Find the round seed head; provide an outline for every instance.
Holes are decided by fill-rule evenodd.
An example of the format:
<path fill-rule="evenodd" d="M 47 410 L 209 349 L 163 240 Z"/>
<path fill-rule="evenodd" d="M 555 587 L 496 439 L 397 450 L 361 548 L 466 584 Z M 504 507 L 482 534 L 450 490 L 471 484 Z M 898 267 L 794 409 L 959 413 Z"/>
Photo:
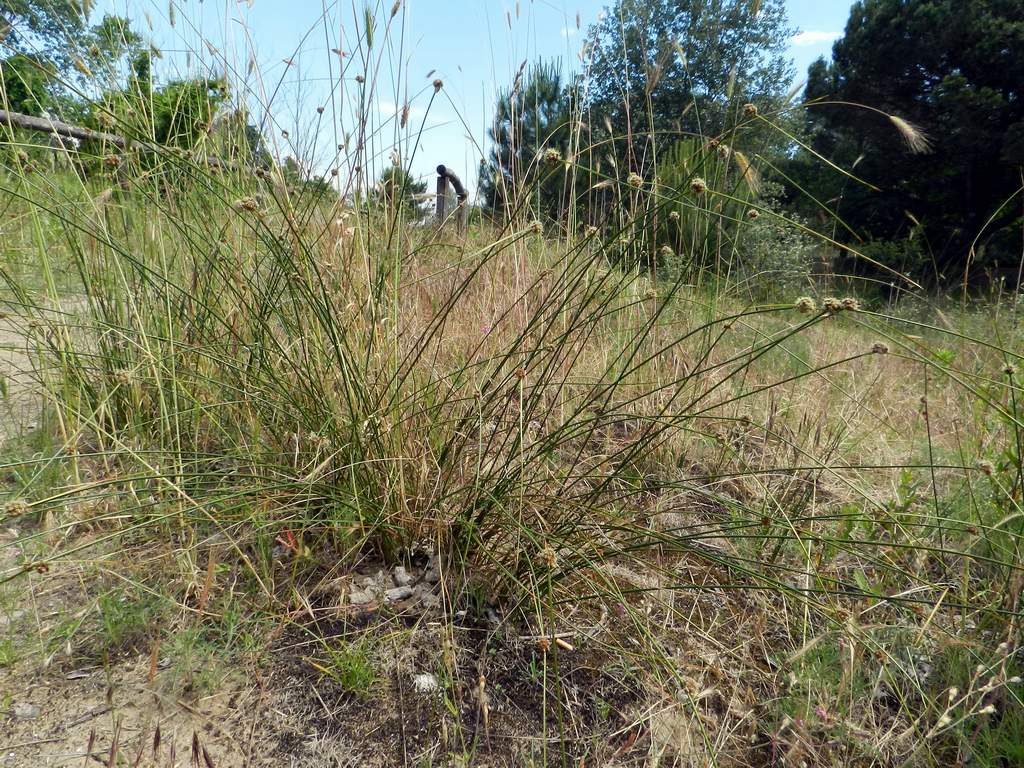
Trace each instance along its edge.
<path fill-rule="evenodd" d="M 671 211 L 668 215 L 668 220 L 672 223 L 678 223 L 680 220 L 680 215 L 678 211 Z"/>
<path fill-rule="evenodd" d="M 815 301 L 812 297 L 804 296 L 799 298 L 798 298 L 794 305 L 797 310 L 802 314 L 812 314 L 818 309 Z"/>
<path fill-rule="evenodd" d="M 983 474 L 989 477 L 993 476 L 995 472 L 995 466 L 991 461 L 982 459 L 976 462 L 976 468 Z"/>
<path fill-rule="evenodd" d="M 752 103 L 748 103 L 743 106 L 743 114 L 748 117 L 753 117 L 758 114 L 758 110 L 757 106 Z"/>
<path fill-rule="evenodd" d="M 554 568 L 557 563 L 557 556 L 554 550 L 549 546 L 545 546 L 538 554 L 539 559 L 542 564 L 548 568 Z"/>
<path fill-rule="evenodd" d="M 841 308 L 846 311 L 860 311 L 860 306 L 859 301 L 855 298 L 851 297 L 844 297 L 841 301 Z"/>
<path fill-rule="evenodd" d="M 841 300 L 834 297 L 828 297 L 823 300 L 822 305 L 823 309 L 829 313 L 833 314 L 838 312 L 843 309 Z"/>
<path fill-rule="evenodd" d="M 544 163 L 548 165 L 559 165 L 562 161 L 562 157 L 560 152 L 554 148 L 549 148 L 544 151 L 543 158 Z"/>
<path fill-rule="evenodd" d="M 747 211 L 747 218 L 752 221 L 759 219 L 760 213 L 755 209 L 752 208 Z"/>
<path fill-rule="evenodd" d="M 439 78 L 433 81 L 433 85 L 435 93 L 440 91 L 443 87 L 443 81 Z"/>
<path fill-rule="evenodd" d="M 690 183 L 690 188 L 693 193 L 699 195 L 704 194 L 707 190 L 707 184 L 705 180 L 699 177 L 694 177 Z"/>
<path fill-rule="evenodd" d="M 879 341 L 874 343 L 872 347 L 872 353 L 877 354 L 881 354 L 883 355 L 888 354 L 890 350 L 888 345 L 884 342 Z"/>
<path fill-rule="evenodd" d="M 643 178 L 638 174 L 632 171 L 627 178 L 627 183 L 629 187 L 636 188 L 640 188 L 643 184 Z"/>
<path fill-rule="evenodd" d="M 13 499 L 5 503 L 2 508 L 3 512 L 3 517 L 18 517 L 28 513 L 30 508 L 27 502 L 21 499 Z"/>

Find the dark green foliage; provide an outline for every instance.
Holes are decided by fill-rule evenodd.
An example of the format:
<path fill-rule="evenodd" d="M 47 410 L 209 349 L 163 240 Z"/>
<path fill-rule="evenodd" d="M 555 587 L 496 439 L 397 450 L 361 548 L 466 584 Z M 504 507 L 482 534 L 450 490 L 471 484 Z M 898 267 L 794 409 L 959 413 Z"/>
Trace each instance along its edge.
<path fill-rule="evenodd" d="M 481 192 L 487 206 L 496 211 L 506 211 L 527 202 L 520 198 L 525 189 L 529 191 L 529 203 L 552 219 L 559 219 L 566 206 L 564 195 L 566 174 L 558 172 L 562 164 L 556 161 L 568 151 L 570 136 L 569 122 L 572 111 L 572 90 L 564 85 L 561 71 L 555 64 L 538 63 L 519 73 L 511 88 L 500 93 L 496 103 L 494 123 L 489 132 L 493 145 L 489 162 L 481 170 Z"/>
<path fill-rule="evenodd" d="M 49 62 L 36 56 L 18 53 L 0 61 L 0 108 L 37 116 L 54 106 L 54 97 L 52 88 L 57 76 L 56 68 Z"/>
<path fill-rule="evenodd" d="M 1021 169 L 1024 164 L 1024 4 L 1011 0 L 862 0 L 853 6 L 844 37 L 835 44 L 831 66 L 822 60 L 810 67 L 807 90 L 808 100 L 841 101 L 881 110 L 876 112 L 854 106 L 827 104 L 809 109 L 808 127 L 814 149 L 881 189 L 876 191 L 824 169 L 819 159 L 807 156 L 797 163 L 799 181 L 867 240 L 904 240 L 914 234 L 917 256 L 904 264 L 920 278 L 950 283 L 963 279 L 966 269 L 1015 266 L 1020 256 L 1020 204 L 1009 201 L 1021 184 Z M 894 115 L 922 129 L 931 143 L 931 154 L 912 154 L 888 115 Z"/>
<path fill-rule="evenodd" d="M 427 184 L 415 180 L 408 171 L 398 166 L 392 165 L 383 172 L 378 183 L 378 193 L 380 200 L 390 212 L 395 212 L 396 208 L 401 210 L 403 217 L 407 220 L 417 221 L 423 219 L 425 215 L 424 207 L 417 197 L 425 194 L 427 190 Z"/>

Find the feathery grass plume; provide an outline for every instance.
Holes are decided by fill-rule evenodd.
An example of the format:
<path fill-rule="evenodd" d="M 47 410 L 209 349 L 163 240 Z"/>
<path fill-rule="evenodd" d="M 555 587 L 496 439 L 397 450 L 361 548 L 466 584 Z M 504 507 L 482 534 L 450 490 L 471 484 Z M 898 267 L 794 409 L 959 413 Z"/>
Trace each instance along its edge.
<path fill-rule="evenodd" d="M 732 156 L 739 169 L 742 176 L 752 194 L 757 195 L 760 191 L 760 176 L 755 168 L 744 153 L 740 150 L 732 149 Z"/>
<path fill-rule="evenodd" d="M 889 114 L 888 119 L 896 128 L 900 135 L 904 140 L 907 146 L 913 154 L 927 154 L 931 152 L 931 142 L 923 130 L 908 121 L 895 115 Z"/>
<path fill-rule="evenodd" d="M 402 0 L 395 0 L 390 13 L 390 18 L 394 18 L 398 14 L 401 9 L 402 4 Z"/>

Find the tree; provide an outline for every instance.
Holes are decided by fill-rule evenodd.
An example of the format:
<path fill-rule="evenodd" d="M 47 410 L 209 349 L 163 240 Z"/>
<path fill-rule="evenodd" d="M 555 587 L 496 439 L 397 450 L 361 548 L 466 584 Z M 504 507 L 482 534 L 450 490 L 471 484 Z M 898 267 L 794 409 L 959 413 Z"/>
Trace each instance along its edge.
<path fill-rule="evenodd" d="M 60 72 L 71 63 L 70 42 L 80 38 L 84 28 L 84 20 L 79 3 L 72 0 L 0 0 L 0 45 L 7 55 L 0 60 L 0 107 L 39 116 L 55 106 L 57 100 L 55 91 Z"/>
<path fill-rule="evenodd" d="M 421 199 L 427 190 L 427 183 L 420 181 L 416 181 L 406 169 L 392 164 L 382 174 L 377 186 L 380 201 L 386 206 L 387 210 L 394 212 L 396 208 L 400 209 L 406 220 L 419 221 L 425 217 L 425 212 Z"/>
<path fill-rule="evenodd" d="M 1007 204 L 1021 184 L 1024 147 L 1024 5 L 1013 0 L 863 0 L 854 5 L 843 38 L 834 45 L 832 63 L 816 62 L 808 73 L 807 100 L 824 102 L 809 108 L 808 127 L 813 148 L 881 189 L 876 190 L 822 170 L 820 161 L 806 157 L 798 165 L 800 179 L 819 200 L 833 201 L 839 216 L 865 239 L 890 241 L 911 238 L 905 260 L 891 265 L 941 282 L 959 279 L 972 260 L 975 266 L 1015 265 L 1020 257 L 1020 204 Z M 924 135 L 931 151 L 927 155 L 910 151 L 925 149 Z M 972 243 L 981 236 L 972 257 Z"/>
<path fill-rule="evenodd" d="M 539 63 L 519 72 L 511 88 L 500 92 L 495 107 L 495 118 L 488 135 L 493 144 L 489 160 L 481 169 L 480 184 L 486 206 L 492 210 L 505 212 L 523 203 L 528 202 L 551 218 L 559 218 L 565 203 L 563 197 L 564 177 L 555 166 L 568 151 L 570 118 L 572 111 L 572 89 L 565 86 L 559 68 L 553 64 Z M 524 191 L 528 191 L 531 199 L 527 201 L 523 198 Z"/>
<path fill-rule="evenodd" d="M 742 104 L 752 102 L 765 110 L 778 101 L 792 79 L 792 66 L 785 54 L 791 32 L 787 25 L 784 0 L 616 0 L 589 34 L 590 66 L 588 101 L 592 113 L 607 117 L 617 135 L 657 134 L 671 130 L 714 137 L 723 132 Z"/>
<path fill-rule="evenodd" d="M 77 0 L 0 0 L 0 41 L 6 50 L 24 54 L 43 55 L 64 63 L 68 61 L 69 42 L 77 40 L 83 29 L 85 21 L 83 4 Z"/>

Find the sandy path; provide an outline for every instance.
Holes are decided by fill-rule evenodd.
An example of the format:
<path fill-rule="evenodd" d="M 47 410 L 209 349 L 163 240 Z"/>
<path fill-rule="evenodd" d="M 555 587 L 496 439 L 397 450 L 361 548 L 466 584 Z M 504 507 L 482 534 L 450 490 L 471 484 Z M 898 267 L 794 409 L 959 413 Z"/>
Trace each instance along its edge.
<path fill-rule="evenodd" d="M 0 391 L 0 445 L 10 438 L 30 428 L 38 413 L 37 397 L 33 390 L 31 375 L 31 364 L 26 352 L 25 338 L 19 329 L 17 318 L 10 317 L 0 320 Z"/>

